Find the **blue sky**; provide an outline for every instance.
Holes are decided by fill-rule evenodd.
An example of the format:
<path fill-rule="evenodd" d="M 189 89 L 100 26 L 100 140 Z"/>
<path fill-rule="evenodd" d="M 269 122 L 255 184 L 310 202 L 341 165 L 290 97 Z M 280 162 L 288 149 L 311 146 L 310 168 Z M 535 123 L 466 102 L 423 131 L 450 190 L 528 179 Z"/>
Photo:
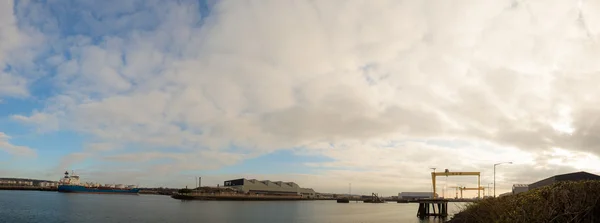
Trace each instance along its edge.
<path fill-rule="evenodd" d="M 152 0 L 66 1 L 47 0 L 43 1 L 5 1 L 0 4 L 0 176 L 17 176 L 57 180 L 64 170 L 76 170 L 88 181 L 133 183 L 150 186 L 185 186 L 195 176 L 202 175 L 209 186 L 239 177 L 289 181 L 321 191 L 345 191 L 347 183 L 353 182 L 358 192 L 390 194 L 411 190 L 426 190 L 430 187 L 429 168 L 483 172 L 483 182 L 492 180 L 490 163 L 512 161 L 515 165 L 505 166 L 497 178 L 500 190 L 510 190 L 512 183 L 527 183 L 552 174 L 579 170 L 600 171 L 596 164 L 600 150 L 593 132 L 597 129 L 594 103 L 599 103 L 596 74 L 600 69 L 595 60 L 599 51 L 595 46 L 600 20 L 592 10 L 598 6 L 555 2 L 548 4 L 533 2 L 515 4 L 510 1 L 447 5 L 425 1 L 285 1 L 190 0 L 172 1 Z M 449 186 L 468 183 L 468 179 L 448 182 Z"/>

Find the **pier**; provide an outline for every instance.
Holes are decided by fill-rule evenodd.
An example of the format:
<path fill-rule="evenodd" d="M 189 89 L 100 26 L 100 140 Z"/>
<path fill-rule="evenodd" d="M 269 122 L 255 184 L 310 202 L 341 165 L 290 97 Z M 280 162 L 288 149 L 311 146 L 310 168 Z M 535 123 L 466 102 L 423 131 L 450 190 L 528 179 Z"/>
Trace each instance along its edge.
<path fill-rule="evenodd" d="M 417 217 L 422 218 L 431 216 L 438 217 L 447 217 L 448 215 L 448 211 L 447 209 L 449 200 L 445 199 L 427 199 L 423 200 L 418 200 L 419 206 L 417 213 Z"/>

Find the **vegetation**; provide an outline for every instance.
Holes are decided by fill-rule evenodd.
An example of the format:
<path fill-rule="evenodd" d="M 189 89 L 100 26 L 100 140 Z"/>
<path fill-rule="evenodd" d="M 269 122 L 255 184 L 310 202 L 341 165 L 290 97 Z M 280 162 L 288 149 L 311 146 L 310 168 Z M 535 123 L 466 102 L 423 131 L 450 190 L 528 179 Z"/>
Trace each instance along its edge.
<path fill-rule="evenodd" d="M 190 189 L 185 188 L 184 189 L 180 189 L 179 188 L 178 193 L 186 194 L 184 193 L 190 193 L 193 191 Z"/>
<path fill-rule="evenodd" d="M 532 190 L 524 193 L 497 198 L 492 198 L 481 200 L 466 206 L 464 210 L 453 217 L 450 223 L 533 223 L 561 222 L 584 223 L 600 222 L 600 181 L 578 181 L 576 182 L 561 182 L 548 186 Z"/>

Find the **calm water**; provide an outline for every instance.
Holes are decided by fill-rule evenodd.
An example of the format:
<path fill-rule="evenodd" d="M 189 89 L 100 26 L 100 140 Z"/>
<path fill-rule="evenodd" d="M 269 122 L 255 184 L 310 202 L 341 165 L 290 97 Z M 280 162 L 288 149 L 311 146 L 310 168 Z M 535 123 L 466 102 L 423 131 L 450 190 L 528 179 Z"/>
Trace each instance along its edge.
<path fill-rule="evenodd" d="M 334 201 L 279 201 L 273 202 L 249 201 L 245 202 L 229 201 L 181 201 L 173 199 L 168 196 L 154 195 L 109 195 L 87 194 L 67 194 L 55 192 L 27 191 L 0 191 L 0 222 L 20 223 L 25 222 L 95 222 L 209 222 L 216 222 L 220 223 L 233 222 L 239 223 L 278 222 L 294 223 L 307 222 L 339 223 L 356 222 L 375 222 L 379 223 L 390 222 L 443 222 L 438 219 L 419 220 L 416 216 L 417 204 L 405 204 L 391 203 L 379 204 L 359 203 L 339 204 Z M 449 203 L 449 211 L 454 212 L 461 208 L 463 204 Z"/>

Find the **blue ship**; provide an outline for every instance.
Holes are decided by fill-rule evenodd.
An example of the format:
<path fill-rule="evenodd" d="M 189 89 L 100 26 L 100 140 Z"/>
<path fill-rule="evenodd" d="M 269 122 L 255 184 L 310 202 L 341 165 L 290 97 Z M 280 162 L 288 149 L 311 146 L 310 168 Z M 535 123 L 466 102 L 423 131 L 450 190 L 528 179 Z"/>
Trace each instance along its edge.
<path fill-rule="evenodd" d="M 132 194 L 137 195 L 140 189 L 136 188 L 132 188 L 126 189 L 122 188 L 104 187 L 99 186 L 97 187 L 88 187 L 80 185 L 79 176 L 75 175 L 69 176 L 69 172 L 65 172 L 65 177 L 60 180 L 60 184 L 58 187 L 58 192 L 79 193 L 87 193 L 110 194 Z"/>

